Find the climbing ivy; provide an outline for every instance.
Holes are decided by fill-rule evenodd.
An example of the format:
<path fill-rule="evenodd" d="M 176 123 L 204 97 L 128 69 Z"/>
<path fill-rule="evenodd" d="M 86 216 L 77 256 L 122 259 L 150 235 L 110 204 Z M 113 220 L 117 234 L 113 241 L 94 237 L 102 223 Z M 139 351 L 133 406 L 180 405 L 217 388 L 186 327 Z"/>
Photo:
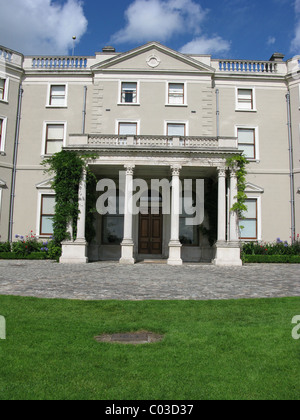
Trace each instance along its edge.
<path fill-rule="evenodd" d="M 227 159 L 227 166 L 231 169 L 236 170 L 237 180 L 237 185 L 238 193 L 236 197 L 237 201 L 230 210 L 235 211 L 242 220 L 243 217 L 243 213 L 248 210 L 245 204 L 247 197 L 245 193 L 246 185 L 246 177 L 247 173 L 246 166 L 250 163 L 244 155 L 235 155 Z"/>
<path fill-rule="evenodd" d="M 77 231 L 77 222 L 79 213 L 78 200 L 78 190 L 84 167 L 87 171 L 87 216 L 86 221 L 87 241 L 91 240 L 94 234 L 93 226 L 94 220 L 94 212 L 95 200 L 93 200 L 93 195 L 96 191 L 95 185 L 96 181 L 95 175 L 88 169 L 87 160 L 96 158 L 95 156 L 87 155 L 80 155 L 73 151 L 66 151 L 64 150 L 44 160 L 42 164 L 46 167 L 45 172 L 54 175 L 52 186 L 55 192 L 56 196 L 55 214 L 53 218 L 54 242 L 58 245 L 65 240 L 71 240 L 70 235 L 67 230 L 69 222 L 72 221 L 73 235 L 76 239 Z"/>

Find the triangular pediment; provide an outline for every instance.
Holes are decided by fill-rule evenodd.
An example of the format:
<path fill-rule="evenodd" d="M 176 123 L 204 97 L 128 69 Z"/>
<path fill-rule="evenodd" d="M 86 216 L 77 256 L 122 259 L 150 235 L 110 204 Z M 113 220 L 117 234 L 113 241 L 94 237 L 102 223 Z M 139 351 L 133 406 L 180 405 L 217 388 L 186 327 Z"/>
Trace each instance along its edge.
<path fill-rule="evenodd" d="M 215 69 L 188 56 L 175 51 L 156 42 L 152 42 L 128 52 L 115 56 L 112 58 L 96 65 L 91 69 L 94 71 L 119 71 L 164 72 L 200 72 L 204 74 L 213 74 Z"/>
<path fill-rule="evenodd" d="M 36 188 L 39 189 L 52 189 L 53 187 L 52 188 L 53 180 L 55 179 L 50 179 L 45 181 L 44 181 L 38 184 L 36 184 Z"/>
<path fill-rule="evenodd" d="M 260 193 L 260 194 L 264 193 L 264 189 L 251 183 L 247 183 L 246 186 L 245 193 Z"/>
<path fill-rule="evenodd" d="M 6 184 L 3 180 L 0 179 L 0 188 L 6 188 L 7 185 Z"/>

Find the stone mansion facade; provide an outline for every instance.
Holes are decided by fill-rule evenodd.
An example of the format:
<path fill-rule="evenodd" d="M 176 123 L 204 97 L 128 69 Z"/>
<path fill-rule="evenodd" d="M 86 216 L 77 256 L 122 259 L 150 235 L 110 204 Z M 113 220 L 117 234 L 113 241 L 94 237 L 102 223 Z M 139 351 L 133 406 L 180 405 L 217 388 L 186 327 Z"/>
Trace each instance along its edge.
<path fill-rule="evenodd" d="M 90 151 L 98 157 L 88 165 L 99 181 L 111 180 L 122 193 L 116 200 L 125 211 L 95 215 L 95 238 L 88 244 L 85 237 L 86 191 L 85 174 L 80 184 L 77 238 L 63 244 L 62 263 L 85 263 L 89 261 L 116 260 L 128 264 L 147 259 L 166 259 L 172 266 L 186 262 L 213 262 L 218 265 L 241 265 L 240 241 L 267 241 L 295 239 L 300 228 L 300 56 L 284 62 L 284 56 L 276 52 L 269 61 L 219 60 L 207 55 L 185 55 L 170 49 L 157 42 L 150 43 L 122 54 L 107 46 L 93 57 L 59 57 L 25 56 L 0 45 L 0 241 L 14 240 L 16 234 L 25 235 L 32 231 L 42 240 L 52 236 L 52 220 L 55 209 L 55 193 L 41 163 L 44 158 L 63 149 L 83 152 Z M 235 170 L 227 167 L 228 158 L 243 153 L 249 159 L 246 193 L 248 210 L 241 221 L 231 209 L 236 200 L 237 179 Z M 200 198 L 202 211 L 198 224 L 189 223 L 192 213 L 181 206 L 183 200 L 182 185 L 189 180 L 191 209 L 195 203 L 197 179 L 201 188 Z M 170 186 L 169 211 L 163 212 L 163 190 L 155 198 L 151 193 L 152 179 L 167 180 Z M 136 180 L 140 180 L 151 191 L 139 195 L 139 214 L 132 211 L 132 192 L 136 191 Z"/>

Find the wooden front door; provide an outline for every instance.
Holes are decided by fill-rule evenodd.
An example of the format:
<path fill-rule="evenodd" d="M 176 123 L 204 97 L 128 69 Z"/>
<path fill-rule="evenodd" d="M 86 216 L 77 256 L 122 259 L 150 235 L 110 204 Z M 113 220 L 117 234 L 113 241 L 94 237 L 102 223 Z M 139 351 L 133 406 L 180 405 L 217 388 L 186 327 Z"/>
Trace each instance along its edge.
<path fill-rule="evenodd" d="M 140 214 L 139 237 L 139 254 L 147 255 L 158 255 L 162 254 L 162 241 L 163 231 L 162 227 L 163 223 L 163 217 L 161 211 L 160 214 Z"/>

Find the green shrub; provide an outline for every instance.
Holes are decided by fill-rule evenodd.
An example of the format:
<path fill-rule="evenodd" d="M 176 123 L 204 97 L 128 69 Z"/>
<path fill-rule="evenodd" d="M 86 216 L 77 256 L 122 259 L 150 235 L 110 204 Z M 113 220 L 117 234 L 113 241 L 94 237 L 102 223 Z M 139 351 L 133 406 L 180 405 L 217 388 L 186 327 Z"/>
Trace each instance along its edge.
<path fill-rule="evenodd" d="M 34 252 L 28 255 L 21 255 L 17 253 L 11 252 L 0 252 L 0 259 L 5 260 L 44 260 L 48 259 L 48 257 L 47 253 L 43 252 Z"/>
<path fill-rule="evenodd" d="M 246 255 L 244 254 L 242 258 L 244 263 L 256 263 L 261 264 L 259 263 L 278 264 L 300 264 L 300 255 L 250 255 Z"/>
<path fill-rule="evenodd" d="M 9 242 L 4 242 L 6 243 L 0 243 L 0 253 L 5 252 L 11 252 L 11 246 Z"/>

